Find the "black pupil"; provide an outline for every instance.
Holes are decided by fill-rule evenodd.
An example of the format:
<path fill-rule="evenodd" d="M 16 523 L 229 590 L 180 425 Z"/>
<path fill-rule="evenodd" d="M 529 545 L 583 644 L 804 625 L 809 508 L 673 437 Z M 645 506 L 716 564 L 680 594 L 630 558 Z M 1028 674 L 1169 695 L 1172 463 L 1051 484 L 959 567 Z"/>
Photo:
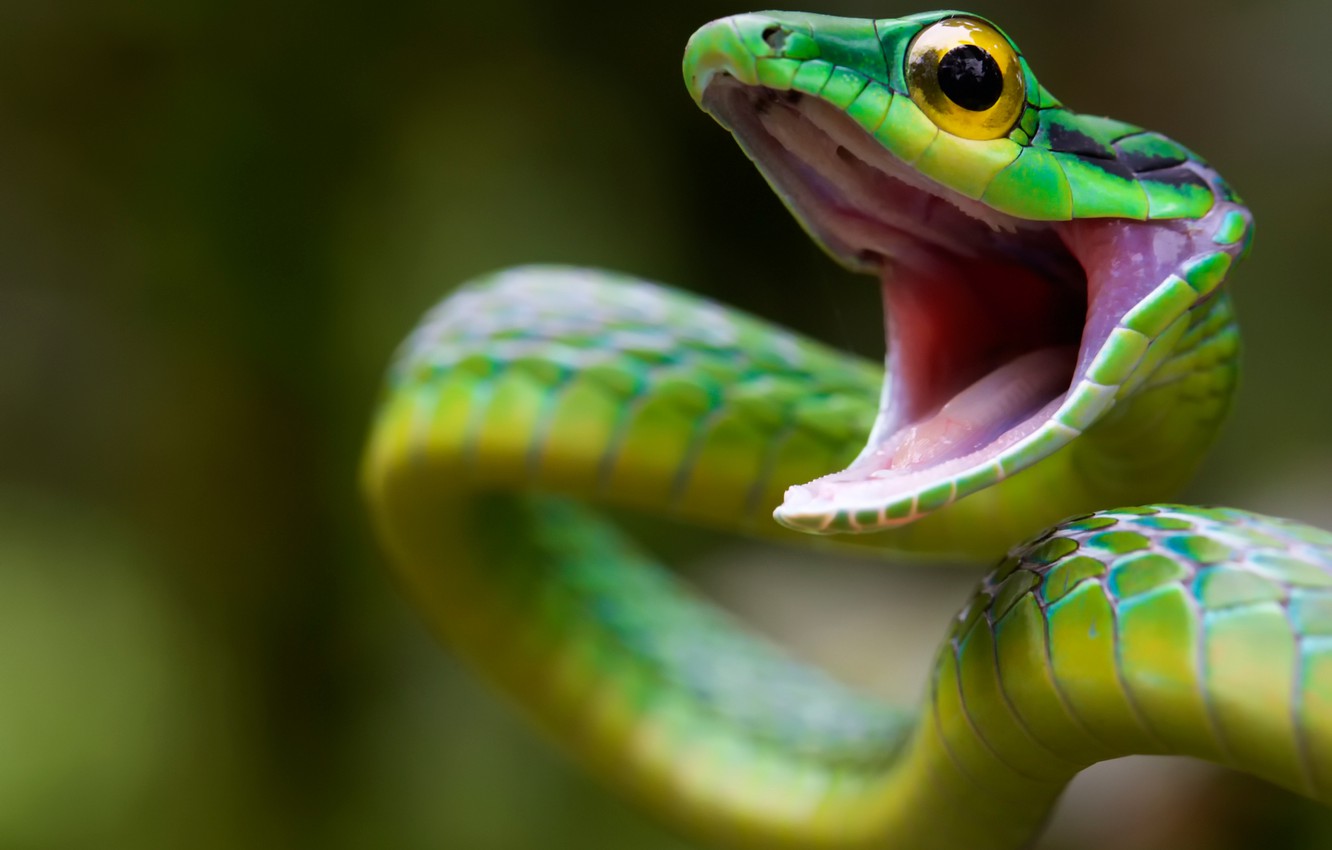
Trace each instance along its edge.
<path fill-rule="evenodd" d="M 949 99 L 962 108 L 977 112 L 987 110 L 999 100 L 1003 90 L 1002 72 L 993 57 L 983 49 L 973 44 L 965 44 L 949 50 L 940 61 L 937 75 L 940 88 Z"/>

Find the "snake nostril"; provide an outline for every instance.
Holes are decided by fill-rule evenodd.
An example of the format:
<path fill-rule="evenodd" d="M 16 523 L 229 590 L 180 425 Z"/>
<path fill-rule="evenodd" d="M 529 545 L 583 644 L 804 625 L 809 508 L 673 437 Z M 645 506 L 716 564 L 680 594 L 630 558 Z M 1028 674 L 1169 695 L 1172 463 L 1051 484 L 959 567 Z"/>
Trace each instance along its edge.
<path fill-rule="evenodd" d="M 777 51 L 783 50 L 790 32 L 779 25 L 771 25 L 762 31 L 762 38 L 770 47 Z"/>

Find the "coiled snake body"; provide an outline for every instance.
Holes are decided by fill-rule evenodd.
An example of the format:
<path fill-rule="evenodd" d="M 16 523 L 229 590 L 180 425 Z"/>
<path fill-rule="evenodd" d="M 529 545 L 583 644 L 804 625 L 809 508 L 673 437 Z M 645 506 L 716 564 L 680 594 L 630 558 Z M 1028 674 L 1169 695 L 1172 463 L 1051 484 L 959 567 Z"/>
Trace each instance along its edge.
<path fill-rule="evenodd" d="M 1010 848 L 1029 842 L 1067 781 L 1089 763 L 1131 753 L 1184 753 L 1232 766 L 1332 803 L 1332 534 L 1236 510 L 1163 505 L 1101 510 L 1166 498 L 1190 476 L 1226 411 L 1236 377 L 1237 331 L 1223 280 L 1251 241 L 1251 215 L 1223 179 L 1190 151 L 1152 131 L 1067 110 L 1040 84 L 1013 43 L 984 19 L 952 12 L 869 21 L 769 12 L 715 21 L 696 32 L 685 51 L 684 78 L 697 102 L 732 132 L 806 229 L 841 263 L 881 279 L 889 344 L 886 370 L 698 297 L 610 273 L 573 268 L 517 268 L 468 284 L 430 313 L 397 356 L 367 454 L 365 484 L 381 535 L 406 586 L 442 637 L 592 769 L 704 842 L 730 847 Z M 857 546 L 991 558 L 1021 538 L 955 620 L 919 712 L 876 703 L 785 656 L 685 590 L 587 503 L 614 504 L 754 534 L 841 534 Z"/>

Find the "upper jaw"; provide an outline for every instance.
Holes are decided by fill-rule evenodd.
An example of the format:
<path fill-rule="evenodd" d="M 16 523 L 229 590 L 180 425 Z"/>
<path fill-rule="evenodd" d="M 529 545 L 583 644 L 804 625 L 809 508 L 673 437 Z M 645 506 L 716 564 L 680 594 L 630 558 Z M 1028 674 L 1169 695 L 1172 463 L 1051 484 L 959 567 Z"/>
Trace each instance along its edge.
<path fill-rule="evenodd" d="M 878 416 L 864 451 L 847 469 L 790 489 L 774 516 L 782 523 L 811 532 L 871 531 L 908 522 L 1049 456 L 1106 415 L 1129 386 L 1155 335 L 1131 328 L 1134 309 L 1158 293 L 1208 239 L 1212 228 L 1203 223 L 1107 219 L 1033 223 L 1007 215 L 935 183 L 895 157 L 838 109 L 813 97 L 745 85 L 718 73 L 702 93 L 703 106 L 730 129 L 801 223 L 834 257 L 853 270 L 879 274 L 883 291 L 888 342 L 887 373 Z"/>

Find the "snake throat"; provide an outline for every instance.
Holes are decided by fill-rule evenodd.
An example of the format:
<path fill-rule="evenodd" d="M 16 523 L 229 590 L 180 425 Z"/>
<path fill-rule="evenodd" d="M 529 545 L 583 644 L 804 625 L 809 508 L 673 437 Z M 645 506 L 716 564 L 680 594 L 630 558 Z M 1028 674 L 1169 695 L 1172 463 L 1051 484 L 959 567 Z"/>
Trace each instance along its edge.
<path fill-rule="evenodd" d="M 1114 330 L 1210 239 L 1212 228 L 1178 220 L 1133 221 L 1119 218 L 1031 221 L 1003 213 L 928 178 L 895 155 L 840 108 L 815 96 L 743 83 L 728 73 L 717 73 L 702 90 L 702 106 L 731 131 L 805 229 L 846 268 L 880 277 L 887 342 L 886 371 L 879 412 L 864 450 L 847 469 L 789 489 L 776 519 L 808 532 L 872 531 L 913 521 L 931 509 L 964 496 L 968 479 L 990 484 L 1046 456 L 1111 412 L 1126 380 L 1111 382 L 1092 374 L 1106 357 L 1118 357 Z M 1067 414 L 1073 408 L 1082 411 L 1074 422 Z"/>

